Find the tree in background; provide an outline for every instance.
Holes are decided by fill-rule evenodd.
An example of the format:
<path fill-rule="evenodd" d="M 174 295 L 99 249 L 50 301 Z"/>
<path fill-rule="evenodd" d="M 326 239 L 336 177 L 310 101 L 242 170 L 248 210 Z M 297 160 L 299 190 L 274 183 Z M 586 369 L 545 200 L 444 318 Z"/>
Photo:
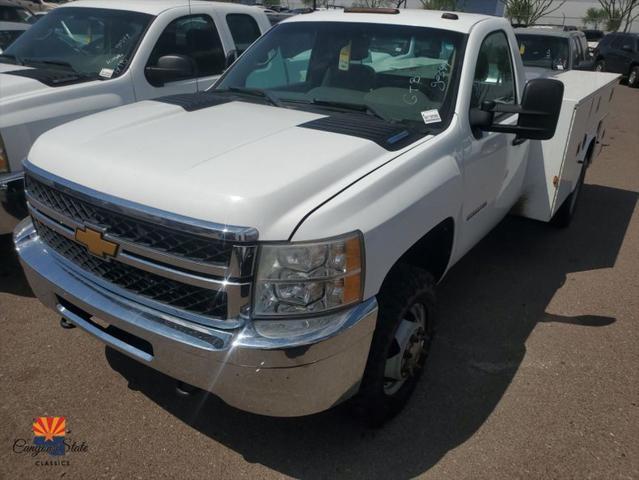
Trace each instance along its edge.
<path fill-rule="evenodd" d="M 585 16 L 582 19 L 584 26 L 592 25 L 595 30 L 598 30 L 601 23 L 605 22 L 607 17 L 605 10 L 596 7 L 592 7 L 587 9 Z"/>
<path fill-rule="evenodd" d="M 420 0 L 423 8 L 429 10 L 440 10 L 453 11 L 462 10 L 462 6 L 463 0 Z"/>
<path fill-rule="evenodd" d="M 565 0 L 556 1 L 554 0 L 501 0 L 504 4 L 506 8 L 506 15 L 512 23 L 523 25 L 533 25 L 543 16 L 554 12 L 563 6 Z"/>
<path fill-rule="evenodd" d="M 623 27 L 622 31 L 627 32 L 631 27 L 633 21 L 639 18 L 639 0 L 599 0 L 599 2 L 606 15 L 606 31 L 619 31 Z"/>

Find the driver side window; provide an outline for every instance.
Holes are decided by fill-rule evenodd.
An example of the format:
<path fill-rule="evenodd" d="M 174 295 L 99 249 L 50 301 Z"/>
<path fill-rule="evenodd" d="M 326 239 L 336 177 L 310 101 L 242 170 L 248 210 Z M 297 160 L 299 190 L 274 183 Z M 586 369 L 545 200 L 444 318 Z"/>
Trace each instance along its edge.
<path fill-rule="evenodd" d="M 213 20 L 207 15 L 190 15 L 175 20 L 168 25 L 159 38 L 147 62 L 147 66 L 156 66 L 159 58 L 168 55 L 181 55 L 190 59 L 195 67 L 195 77 L 201 77 L 221 74 L 225 68 L 226 58 L 221 41 Z"/>
<path fill-rule="evenodd" d="M 480 108 L 483 101 L 494 101 L 498 103 L 514 104 L 516 97 L 513 69 L 510 53 L 510 49 L 506 35 L 503 31 L 497 31 L 488 35 L 484 40 L 479 50 L 472 91 L 471 108 Z"/>

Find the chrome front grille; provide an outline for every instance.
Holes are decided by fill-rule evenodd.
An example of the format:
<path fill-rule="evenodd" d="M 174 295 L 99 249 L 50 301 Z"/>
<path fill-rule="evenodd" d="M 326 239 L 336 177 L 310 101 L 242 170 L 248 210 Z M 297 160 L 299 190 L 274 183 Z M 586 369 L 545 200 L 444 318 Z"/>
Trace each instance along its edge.
<path fill-rule="evenodd" d="M 42 241 L 73 267 L 87 273 L 89 278 L 131 299 L 205 325 L 233 328 L 241 323 L 240 314 L 249 307 L 257 234 L 254 229 L 206 223 L 137 205 L 96 192 L 54 176 L 26 162 L 25 187 L 29 211 Z M 90 253 L 75 237 L 76 230 L 95 230 L 105 240 L 119 245 L 113 258 L 101 258 Z"/>
<path fill-rule="evenodd" d="M 41 239 L 51 248 L 84 270 L 116 286 L 153 301 L 158 302 L 199 315 L 225 318 L 227 301 L 225 292 L 216 292 L 212 294 L 211 290 L 182 283 L 114 261 L 106 261 L 88 253 L 86 249 L 74 241 L 70 240 L 35 219 L 34 225 Z"/>
<path fill-rule="evenodd" d="M 140 220 L 134 219 L 92 204 L 50 187 L 32 177 L 28 174 L 25 178 L 25 186 L 31 200 L 38 202 L 57 212 L 82 224 L 86 224 L 106 230 L 114 237 L 143 247 L 190 260 L 217 265 L 225 265 L 229 262 L 233 248 L 233 243 L 224 241 L 214 241 L 204 238 L 199 238 Z"/>

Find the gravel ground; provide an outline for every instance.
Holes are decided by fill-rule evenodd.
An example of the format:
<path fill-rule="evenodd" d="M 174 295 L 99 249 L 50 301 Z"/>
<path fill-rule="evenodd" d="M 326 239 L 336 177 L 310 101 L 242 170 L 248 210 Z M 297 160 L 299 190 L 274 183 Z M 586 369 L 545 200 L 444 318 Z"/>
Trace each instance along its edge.
<path fill-rule="evenodd" d="M 33 297 L 11 251 L 9 237 L 0 238 L 0 320 L 5 327 L 0 338 L 0 478 L 8 478 L 266 478 L 404 478 L 418 476 L 435 479 L 588 478 L 639 478 L 639 210 L 636 206 L 639 193 L 639 92 L 622 85 L 616 92 L 606 148 L 589 171 L 575 222 L 568 230 L 558 231 L 538 222 L 508 218 L 452 270 L 440 288 L 440 328 L 426 374 L 405 412 L 381 430 L 369 430 L 352 421 L 343 408 L 300 419 L 273 419 L 240 412 L 212 397 L 176 397 L 172 380 L 123 358 L 79 330 L 61 330 L 57 316 L 43 307 Z M 35 465 L 55 458 L 13 453 L 16 439 L 32 440 L 31 419 L 43 415 L 66 415 L 68 438 L 88 448 L 63 457 L 69 465 Z"/>

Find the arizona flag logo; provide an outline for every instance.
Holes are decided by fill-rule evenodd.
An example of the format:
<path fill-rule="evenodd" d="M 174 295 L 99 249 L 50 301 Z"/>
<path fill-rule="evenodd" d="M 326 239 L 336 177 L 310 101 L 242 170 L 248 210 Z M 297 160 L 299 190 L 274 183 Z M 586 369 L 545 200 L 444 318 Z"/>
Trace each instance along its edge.
<path fill-rule="evenodd" d="M 64 438 L 66 430 L 66 417 L 38 417 L 34 422 L 32 426 L 34 437 L 34 443 L 35 445 L 48 447 L 47 452 L 51 455 L 57 456 L 65 454 Z"/>

